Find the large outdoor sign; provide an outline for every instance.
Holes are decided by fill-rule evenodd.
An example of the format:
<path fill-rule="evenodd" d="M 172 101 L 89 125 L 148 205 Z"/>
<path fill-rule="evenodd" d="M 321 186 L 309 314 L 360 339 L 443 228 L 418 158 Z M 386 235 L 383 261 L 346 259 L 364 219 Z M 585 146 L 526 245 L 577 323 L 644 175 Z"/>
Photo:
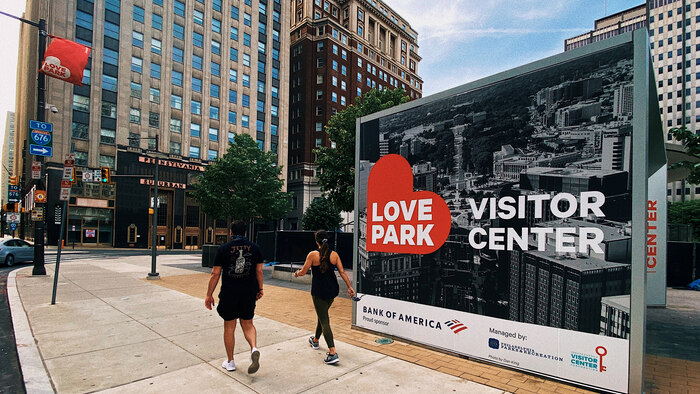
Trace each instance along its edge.
<path fill-rule="evenodd" d="M 665 179 L 649 182 L 646 175 L 664 171 L 663 144 L 649 145 L 649 134 L 660 137 L 660 122 L 648 120 L 659 114 L 648 105 L 656 95 L 647 70 L 650 60 L 643 30 L 634 35 L 628 33 L 358 120 L 356 176 L 356 299 L 353 324 L 364 328 L 511 367 L 614 392 L 636 391 L 643 373 L 639 364 L 643 356 L 645 274 L 652 263 L 661 264 L 656 242 L 663 242 L 656 226 L 663 226 Z"/>

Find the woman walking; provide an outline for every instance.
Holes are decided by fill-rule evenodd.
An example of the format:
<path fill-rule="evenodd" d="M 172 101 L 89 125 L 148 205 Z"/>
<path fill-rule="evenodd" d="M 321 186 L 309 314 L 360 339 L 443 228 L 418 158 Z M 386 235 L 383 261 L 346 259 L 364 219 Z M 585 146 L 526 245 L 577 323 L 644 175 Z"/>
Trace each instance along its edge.
<path fill-rule="evenodd" d="M 322 333 L 329 349 L 324 362 L 328 364 L 334 364 L 340 361 L 336 352 L 329 320 L 329 309 L 339 292 L 339 288 L 335 272 L 336 268 L 348 288 L 349 297 L 354 297 L 355 292 L 344 270 L 340 259 L 337 253 L 331 250 L 328 244 L 328 233 L 324 230 L 320 230 L 315 233 L 315 239 L 318 249 L 308 253 L 304 266 L 293 274 L 296 277 L 305 275 L 310 268 L 312 272 L 312 286 L 311 291 L 312 299 L 318 320 L 315 335 L 309 338 L 309 342 L 312 348 L 318 350 L 320 336 Z"/>

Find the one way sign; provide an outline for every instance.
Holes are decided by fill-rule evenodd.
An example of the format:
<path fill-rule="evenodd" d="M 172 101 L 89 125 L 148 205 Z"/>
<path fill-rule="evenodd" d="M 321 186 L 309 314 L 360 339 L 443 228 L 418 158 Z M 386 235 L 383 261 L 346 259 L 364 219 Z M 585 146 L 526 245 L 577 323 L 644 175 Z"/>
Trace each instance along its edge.
<path fill-rule="evenodd" d="M 30 144 L 30 154 L 34 155 L 50 157 L 52 156 L 52 147 L 48 147 Z"/>

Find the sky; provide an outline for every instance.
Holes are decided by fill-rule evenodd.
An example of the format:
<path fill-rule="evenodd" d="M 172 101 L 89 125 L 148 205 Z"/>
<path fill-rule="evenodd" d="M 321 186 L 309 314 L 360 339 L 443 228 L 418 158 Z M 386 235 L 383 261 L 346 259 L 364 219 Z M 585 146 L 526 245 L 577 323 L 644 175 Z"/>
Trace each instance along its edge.
<path fill-rule="evenodd" d="M 424 80 L 423 91 L 425 96 L 534 61 L 563 51 L 564 40 L 591 30 L 596 19 L 642 4 L 641 0 L 418 0 L 383 0 L 418 32 L 419 55 L 424 59 L 418 64 L 418 74 Z M 0 14 L 0 52 L 5 60 L 0 63 L 0 146 L 5 133 L 6 111 L 14 111 L 19 31 L 19 22 Z M 0 10 L 18 16 L 25 10 L 25 0 L 1 0 Z"/>

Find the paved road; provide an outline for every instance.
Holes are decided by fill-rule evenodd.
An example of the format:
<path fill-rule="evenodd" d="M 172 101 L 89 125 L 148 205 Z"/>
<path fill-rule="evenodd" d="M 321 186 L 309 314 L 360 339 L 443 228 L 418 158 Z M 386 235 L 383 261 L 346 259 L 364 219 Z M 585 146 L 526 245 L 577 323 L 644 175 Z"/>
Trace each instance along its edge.
<path fill-rule="evenodd" d="M 2 266 L 0 269 L 0 361 L 0 391 L 15 393 L 26 393 L 17 355 L 15 341 L 14 332 L 9 307 L 7 295 L 7 277 L 12 268 Z"/>

